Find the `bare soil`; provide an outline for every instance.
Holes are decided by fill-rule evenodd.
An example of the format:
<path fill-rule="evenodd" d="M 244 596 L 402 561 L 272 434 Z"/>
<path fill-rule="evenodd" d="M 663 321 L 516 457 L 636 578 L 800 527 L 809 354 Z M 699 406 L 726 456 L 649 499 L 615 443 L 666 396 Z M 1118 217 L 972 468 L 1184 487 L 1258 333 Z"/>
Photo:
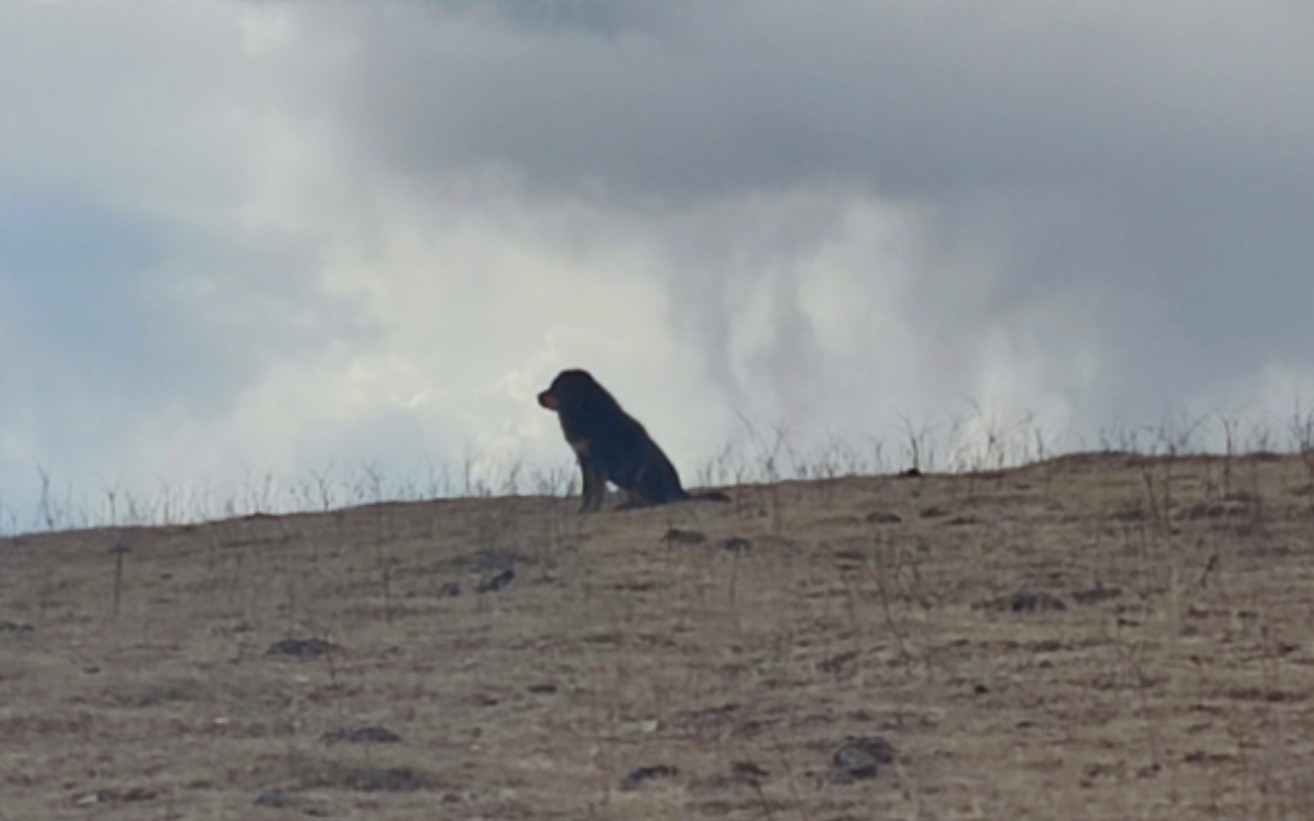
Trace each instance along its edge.
<path fill-rule="evenodd" d="M 1314 819 L 1314 484 L 1300 457 L 1158 458 L 1114 454 L 1073 456 L 995 474 L 840 479 L 727 489 L 736 501 L 578 516 L 578 499 L 509 498 L 380 505 L 315 515 L 256 517 L 194 526 L 38 534 L 0 541 L 0 819 L 382 818 L 449 819 Z"/>

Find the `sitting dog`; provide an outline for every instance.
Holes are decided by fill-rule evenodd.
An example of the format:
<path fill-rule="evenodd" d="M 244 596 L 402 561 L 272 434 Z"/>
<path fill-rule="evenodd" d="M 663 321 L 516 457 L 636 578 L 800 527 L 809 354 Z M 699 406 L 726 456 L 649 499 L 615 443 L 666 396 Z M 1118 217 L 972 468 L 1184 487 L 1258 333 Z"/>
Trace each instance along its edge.
<path fill-rule="evenodd" d="M 626 491 L 627 499 L 622 507 L 643 507 L 693 499 L 729 502 L 731 498 L 721 493 L 691 494 L 684 490 L 675 467 L 639 422 L 624 411 L 616 400 L 586 370 L 563 370 L 537 398 L 540 405 L 558 414 L 565 438 L 575 453 L 582 473 L 583 495 L 582 513 L 601 509 L 608 481 Z"/>

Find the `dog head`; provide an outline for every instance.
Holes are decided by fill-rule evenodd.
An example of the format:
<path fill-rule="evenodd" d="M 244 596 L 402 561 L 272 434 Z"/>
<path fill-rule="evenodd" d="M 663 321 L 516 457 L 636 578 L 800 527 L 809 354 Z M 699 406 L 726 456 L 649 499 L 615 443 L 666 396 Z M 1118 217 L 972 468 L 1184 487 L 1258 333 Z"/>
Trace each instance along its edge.
<path fill-rule="evenodd" d="M 557 412 L 561 411 L 563 407 L 577 406 L 589 393 L 601 390 L 601 388 L 588 372 L 580 369 L 573 369 L 560 372 L 547 389 L 538 394 L 538 402 L 542 407 Z"/>

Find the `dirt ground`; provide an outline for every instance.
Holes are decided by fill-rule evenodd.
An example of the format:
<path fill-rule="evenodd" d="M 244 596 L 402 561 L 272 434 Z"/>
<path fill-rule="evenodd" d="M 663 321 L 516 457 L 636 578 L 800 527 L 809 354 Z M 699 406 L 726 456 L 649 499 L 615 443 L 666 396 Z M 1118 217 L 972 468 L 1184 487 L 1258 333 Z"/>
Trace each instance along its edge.
<path fill-rule="evenodd" d="M 576 499 L 510 498 L 379 505 L 317 515 L 254 517 L 196 526 L 35 534 L 0 542 L 0 819 L 384 818 L 449 819 L 1314 819 L 1314 499 L 1310 467 L 1298 457 L 1154 458 L 1114 454 L 1071 456 L 995 474 L 860 478 L 727 489 L 736 501 L 578 516 Z M 836 754 L 851 737 L 886 755 Z"/>

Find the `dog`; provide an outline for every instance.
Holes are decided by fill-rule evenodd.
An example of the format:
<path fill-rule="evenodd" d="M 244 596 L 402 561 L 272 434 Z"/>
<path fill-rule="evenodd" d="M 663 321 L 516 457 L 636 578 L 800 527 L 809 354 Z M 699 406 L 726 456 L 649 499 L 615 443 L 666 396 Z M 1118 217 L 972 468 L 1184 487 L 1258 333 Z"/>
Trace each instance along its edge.
<path fill-rule="evenodd" d="M 645 507 L 696 499 L 725 502 L 732 501 L 724 493 L 690 494 L 683 488 L 674 465 L 638 421 L 624 411 L 612 395 L 585 370 L 572 369 L 560 372 L 548 388 L 538 395 L 539 405 L 557 413 L 566 440 L 576 455 L 582 476 L 582 512 L 598 511 L 602 507 L 608 481 L 624 490 L 627 497 L 622 508 Z"/>

